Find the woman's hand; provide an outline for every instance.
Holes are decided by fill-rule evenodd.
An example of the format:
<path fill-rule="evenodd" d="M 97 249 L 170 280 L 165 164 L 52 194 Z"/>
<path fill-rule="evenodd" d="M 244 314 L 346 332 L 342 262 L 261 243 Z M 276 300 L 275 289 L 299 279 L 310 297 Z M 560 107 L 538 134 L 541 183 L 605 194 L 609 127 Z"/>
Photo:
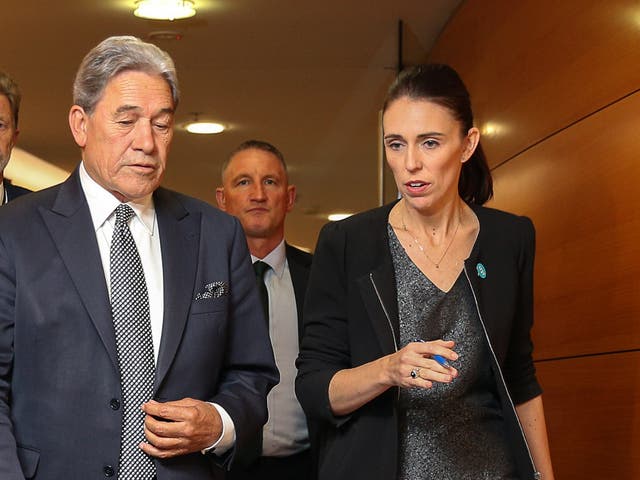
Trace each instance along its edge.
<path fill-rule="evenodd" d="M 434 382 L 449 383 L 458 375 L 458 371 L 451 366 L 447 367 L 435 360 L 432 356 L 437 355 L 449 361 L 455 361 L 459 357 L 453 349 L 454 341 L 435 340 L 426 342 L 411 342 L 400 350 L 383 358 L 383 369 L 387 378 L 386 383 L 390 386 L 397 386 L 405 388 L 417 387 L 422 388 L 431 388 Z"/>
<path fill-rule="evenodd" d="M 433 359 L 433 355 L 439 355 L 448 361 L 455 361 L 459 357 L 453 349 L 454 341 L 435 340 L 427 342 L 412 342 L 397 352 L 357 367 L 338 371 L 331 380 L 329 386 L 329 399 L 332 411 L 336 415 L 346 415 L 354 411 L 392 387 L 397 386 L 405 388 L 431 388 L 434 382 L 450 383 L 459 373 L 455 368 L 443 366 Z"/>

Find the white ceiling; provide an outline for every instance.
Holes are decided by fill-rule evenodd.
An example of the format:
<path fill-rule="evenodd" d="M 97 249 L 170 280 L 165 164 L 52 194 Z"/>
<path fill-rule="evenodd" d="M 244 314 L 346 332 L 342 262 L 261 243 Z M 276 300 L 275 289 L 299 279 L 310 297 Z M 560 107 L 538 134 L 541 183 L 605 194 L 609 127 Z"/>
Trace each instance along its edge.
<path fill-rule="evenodd" d="M 80 157 L 68 129 L 67 116 L 71 101 L 71 84 L 77 67 L 88 50 L 109 35 L 131 34 L 145 39 L 151 32 L 173 30 L 184 36 L 178 41 L 155 41 L 172 55 L 177 67 L 183 97 L 176 116 L 178 125 L 188 120 L 193 112 L 200 112 L 200 117 L 228 124 L 230 130 L 217 136 L 196 136 L 180 130 L 176 132 L 164 185 L 214 203 L 221 162 L 236 145 L 250 137 L 270 141 L 283 151 L 289 165 L 291 180 L 298 187 L 298 203 L 287 219 L 287 237 L 291 243 L 313 248 L 319 228 L 326 222 L 325 214 L 337 211 L 357 212 L 377 205 L 378 110 L 398 65 L 398 21 L 404 21 L 404 64 L 423 62 L 435 39 L 462 0 L 329 0 L 317 3 L 289 0 L 195 0 L 199 10 L 194 18 L 172 22 L 146 21 L 132 16 L 134 0 L 26 0 L 4 3 L 0 17 L 0 68 L 13 75 L 23 91 L 19 147 L 69 171 L 74 168 Z"/>

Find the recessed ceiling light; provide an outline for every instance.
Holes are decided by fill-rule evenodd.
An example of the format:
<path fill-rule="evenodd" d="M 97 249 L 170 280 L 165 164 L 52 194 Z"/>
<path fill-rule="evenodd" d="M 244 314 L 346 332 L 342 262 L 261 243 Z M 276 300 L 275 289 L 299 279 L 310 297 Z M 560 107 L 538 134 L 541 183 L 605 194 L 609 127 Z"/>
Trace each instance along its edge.
<path fill-rule="evenodd" d="M 187 18 L 194 16 L 196 12 L 194 1 L 190 0 L 137 0 L 134 15 L 143 18 L 157 20 L 171 20 Z"/>
<path fill-rule="evenodd" d="M 169 30 L 165 30 L 161 31 L 154 31 L 149 33 L 146 37 L 147 40 L 152 42 L 155 41 L 178 41 L 183 39 L 183 35 L 181 32 Z"/>
<path fill-rule="evenodd" d="M 188 132 L 198 134 L 215 134 L 223 132 L 225 129 L 224 125 L 218 123 L 210 122 L 195 121 L 190 123 L 185 126 L 185 128 Z"/>
<path fill-rule="evenodd" d="M 328 220 L 333 221 L 337 221 L 342 220 L 349 217 L 353 215 L 352 213 L 333 213 L 335 214 L 330 214 L 327 216 Z"/>

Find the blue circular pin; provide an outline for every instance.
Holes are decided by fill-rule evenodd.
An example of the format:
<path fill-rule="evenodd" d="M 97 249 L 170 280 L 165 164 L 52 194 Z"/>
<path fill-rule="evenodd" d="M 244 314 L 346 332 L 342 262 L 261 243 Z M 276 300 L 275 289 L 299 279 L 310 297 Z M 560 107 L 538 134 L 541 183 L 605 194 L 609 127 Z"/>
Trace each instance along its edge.
<path fill-rule="evenodd" d="M 476 266 L 477 273 L 480 278 L 485 279 L 487 275 L 487 272 L 485 267 L 482 263 L 478 263 Z"/>

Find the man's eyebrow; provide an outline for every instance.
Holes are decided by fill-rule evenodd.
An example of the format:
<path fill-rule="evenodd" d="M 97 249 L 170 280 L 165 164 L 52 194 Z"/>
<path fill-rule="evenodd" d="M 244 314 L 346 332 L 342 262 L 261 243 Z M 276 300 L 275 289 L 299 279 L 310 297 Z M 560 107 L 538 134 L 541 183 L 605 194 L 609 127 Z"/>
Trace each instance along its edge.
<path fill-rule="evenodd" d="M 250 175 L 246 173 L 240 173 L 231 178 L 229 179 L 233 182 L 235 182 L 243 178 L 250 178 Z"/>
<path fill-rule="evenodd" d="M 138 110 L 142 109 L 138 106 L 132 105 L 123 105 L 119 107 L 118 107 L 114 113 L 119 114 L 127 112 L 134 110 Z"/>
<path fill-rule="evenodd" d="M 118 107 L 115 112 L 117 114 L 125 113 L 131 111 L 137 111 L 141 110 L 141 107 L 134 105 L 123 105 L 119 107 Z M 162 108 L 156 115 L 170 114 L 174 114 L 174 108 L 168 107 L 164 108 Z"/>

